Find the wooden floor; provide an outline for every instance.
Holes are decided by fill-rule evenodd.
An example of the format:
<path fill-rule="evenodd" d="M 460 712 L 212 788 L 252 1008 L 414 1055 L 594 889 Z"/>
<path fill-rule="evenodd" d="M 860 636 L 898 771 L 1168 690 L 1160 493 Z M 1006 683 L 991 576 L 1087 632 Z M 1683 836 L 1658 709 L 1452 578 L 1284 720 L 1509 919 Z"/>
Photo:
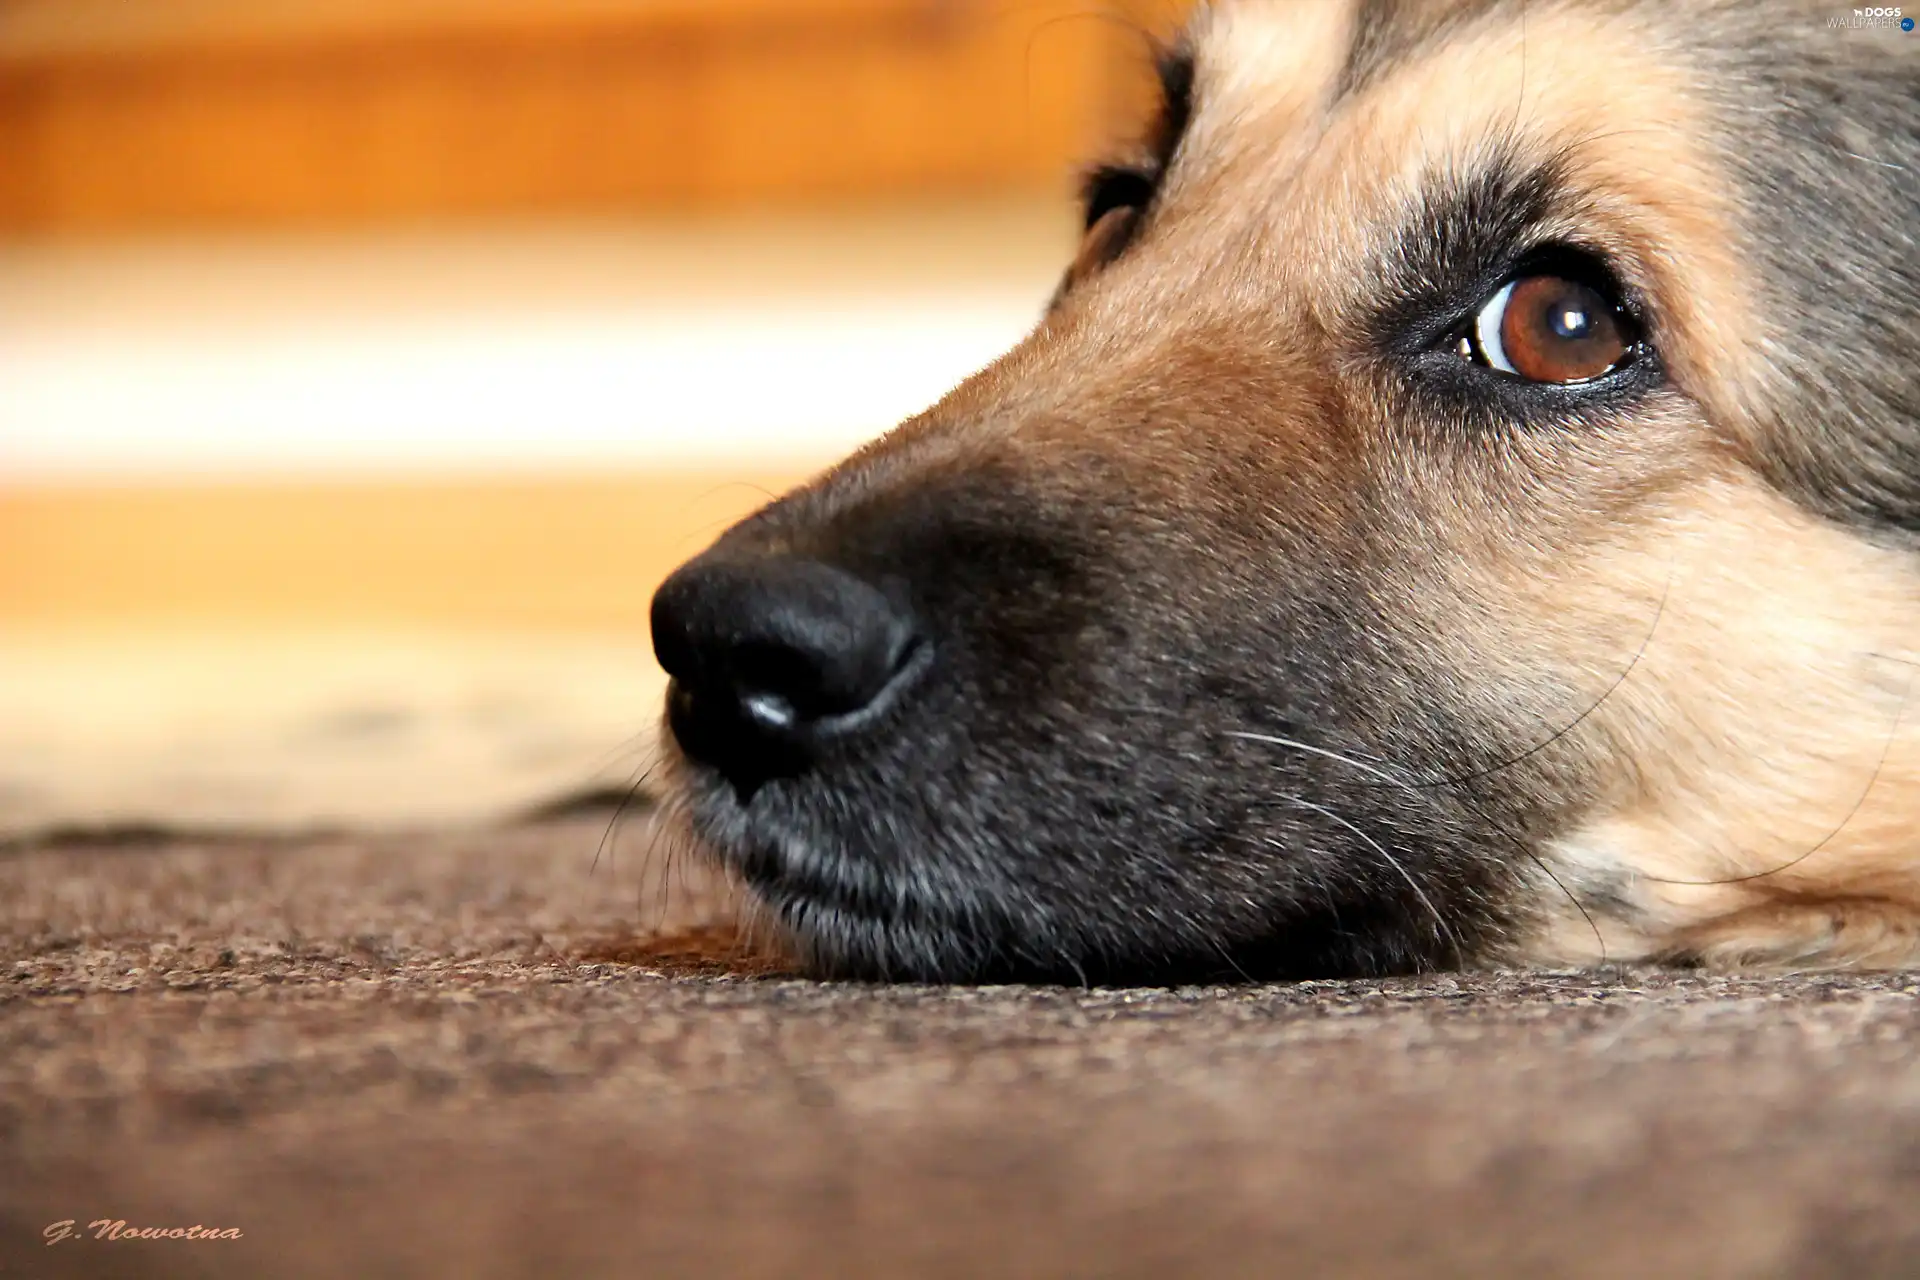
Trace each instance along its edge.
<path fill-rule="evenodd" d="M 426 218 L 480 212 L 699 207 L 888 193 L 1056 189 L 1123 116 L 1138 113 L 1149 31 L 1168 26 L 1163 0 L 522 0 L 11 0 L 0 7 L 0 229 L 45 234 L 186 224 L 333 223 Z"/>

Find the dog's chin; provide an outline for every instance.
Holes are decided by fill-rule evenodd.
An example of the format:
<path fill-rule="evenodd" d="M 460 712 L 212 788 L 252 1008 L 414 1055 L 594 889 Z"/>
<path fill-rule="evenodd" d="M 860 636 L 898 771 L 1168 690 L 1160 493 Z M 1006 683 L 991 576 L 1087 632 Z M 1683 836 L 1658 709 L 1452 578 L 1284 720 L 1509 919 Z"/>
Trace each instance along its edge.
<path fill-rule="evenodd" d="M 907 911 L 895 917 L 872 916 L 844 904 L 783 889 L 756 889 L 762 904 L 779 925 L 790 946 L 811 974 L 822 978 L 890 983 L 931 983 L 1059 980 L 1059 975 L 1030 964 L 1014 964 L 991 949 L 967 944 L 955 921 L 915 920 Z"/>
<path fill-rule="evenodd" d="M 1017 919 L 1000 896 L 956 875 L 944 875 L 932 841 L 901 837 L 890 855 L 813 819 L 811 801 L 820 801 L 801 784 L 774 781 L 743 800 L 728 784 L 689 768 L 678 790 L 697 847 L 748 890 L 757 919 L 776 928 L 785 950 L 815 977 L 873 982 L 1084 982 L 1070 953 L 1047 954 L 1033 945 L 1049 936 L 1043 922 Z"/>
<path fill-rule="evenodd" d="M 1391 946 L 1390 911 L 1375 921 L 1368 901 L 1349 902 L 1331 916 L 1302 902 L 1292 911 L 1269 908 L 1259 928 L 1190 900 L 1177 908 L 1102 893 L 1096 879 L 1075 891 L 1044 892 L 982 857 L 956 832 L 905 831 L 896 813 L 855 820 L 811 781 L 772 781 L 743 801 L 730 785 L 695 766 L 682 770 L 676 792 L 699 851 L 717 862 L 748 891 L 756 920 L 776 930 L 784 951 L 815 978 L 876 982 L 1163 986 L 1402 972 L 1433 967 L 1419 956 Z M 822 822 L 821 810 L 834 808 L 839 822 Z M 884 847 L 861 833 L 885 831 Z"/>

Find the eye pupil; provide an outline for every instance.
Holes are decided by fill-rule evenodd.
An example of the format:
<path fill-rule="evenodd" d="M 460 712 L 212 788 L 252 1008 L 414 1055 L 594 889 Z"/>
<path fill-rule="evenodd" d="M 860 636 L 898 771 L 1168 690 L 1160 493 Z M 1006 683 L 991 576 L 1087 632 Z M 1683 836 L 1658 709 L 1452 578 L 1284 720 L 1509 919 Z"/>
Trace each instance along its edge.
<path fill-rule="evenodd" d="M 1583 309 L 1575 307 L 1567 307 L 1559 311 L 1553 318 L 1552 325 L 1555 335 L 1564 340 L 1578 340 L 1587 337 L 1592 326 L 1592 321 L 1588 312 Z"/>

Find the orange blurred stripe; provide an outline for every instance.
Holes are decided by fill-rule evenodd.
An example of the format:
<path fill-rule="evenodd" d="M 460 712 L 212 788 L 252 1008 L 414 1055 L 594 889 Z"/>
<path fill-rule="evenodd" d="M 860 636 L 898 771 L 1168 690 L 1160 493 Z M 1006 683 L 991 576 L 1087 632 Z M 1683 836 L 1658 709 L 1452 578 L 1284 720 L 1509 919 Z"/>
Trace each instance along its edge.
<path fill-rule="evenodd" d="M 0 627 L 140 628 L 153 626 L 440 627 L 587 633 L 644 633 L 650 593 L 674 566 L 799 477 L 662 473 L 611 478 L 0 489 Z"/>

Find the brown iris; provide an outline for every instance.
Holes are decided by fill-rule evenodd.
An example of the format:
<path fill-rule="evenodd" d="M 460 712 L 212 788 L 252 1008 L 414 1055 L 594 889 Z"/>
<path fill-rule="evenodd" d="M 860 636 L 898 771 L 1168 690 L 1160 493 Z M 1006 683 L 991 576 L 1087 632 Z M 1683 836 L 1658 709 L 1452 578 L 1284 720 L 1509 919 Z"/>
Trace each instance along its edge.
<path fill-rule="evenodd" d="M 1563 384 L 1582 382 L 1602 376 L 1622 363 L 1634 349 L 1626 320 L 1604 294 L 1589 285 L 1562 277 L 1544 274 L 1518 277 L 1495 294 L 1475 317 L 1472 347 L 1490 367 L 1535 382 Z"/>

